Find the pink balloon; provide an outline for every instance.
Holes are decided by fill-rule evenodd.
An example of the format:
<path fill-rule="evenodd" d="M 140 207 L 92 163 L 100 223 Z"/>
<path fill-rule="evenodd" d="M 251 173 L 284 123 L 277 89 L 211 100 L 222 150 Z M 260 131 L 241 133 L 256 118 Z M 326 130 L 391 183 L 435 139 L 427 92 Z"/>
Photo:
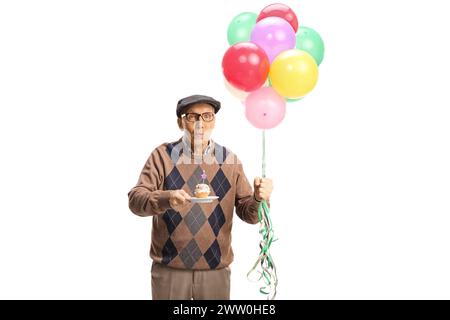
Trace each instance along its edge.
<path fill-rule="evenodd" d="M 250 93 L 245 101 L 246 108 L 245 112 L 247 120 L 255 127 L 261 129 L 270 129 L 276 127 L 284 118 L 286 110 L 286 104 L 285 99 L 278 94 L 272 87 L 262 87 Z"/>
<path fill-rule="evenodd" d="M 295 48 L 296 44 L 296 35 L 294 30 L 290 24 L 285 20 L 279 17 L 268 17 L 257 22 L 252 31 L 251 36 L 251 41 L 262 48 L 268 56 L 270 63 L 283 51 Z"/>

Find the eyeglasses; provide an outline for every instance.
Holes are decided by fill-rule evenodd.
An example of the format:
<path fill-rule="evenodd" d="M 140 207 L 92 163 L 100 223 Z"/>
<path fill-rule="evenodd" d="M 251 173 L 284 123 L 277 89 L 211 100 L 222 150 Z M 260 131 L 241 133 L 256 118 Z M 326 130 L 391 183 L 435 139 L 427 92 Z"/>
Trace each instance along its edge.
<path fill-rule="evenodd" d="M 200 116 L 204 122 L 209 122 L 213 121 L 215 117 L 215 113 L 211 112 L 206 112 L 201 114 L 195 113 L 187 113 L 182 116 L 189 122 L 194 122 L 199 121 Z"/>

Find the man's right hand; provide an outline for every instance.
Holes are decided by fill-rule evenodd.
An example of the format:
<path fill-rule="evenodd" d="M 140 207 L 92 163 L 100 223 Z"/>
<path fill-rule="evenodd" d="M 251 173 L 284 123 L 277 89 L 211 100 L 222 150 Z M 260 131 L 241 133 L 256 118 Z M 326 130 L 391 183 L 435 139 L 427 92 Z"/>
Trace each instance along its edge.
<path fill-rule="evenodd" d="M 176 211 L 179 211 L 189 204 L 189 199 L 190 201 L 191 197 L 188 193 L 183 190 L 174 190 L 170 192 L 170 194 L 169 203 L 172 209 Z"/>

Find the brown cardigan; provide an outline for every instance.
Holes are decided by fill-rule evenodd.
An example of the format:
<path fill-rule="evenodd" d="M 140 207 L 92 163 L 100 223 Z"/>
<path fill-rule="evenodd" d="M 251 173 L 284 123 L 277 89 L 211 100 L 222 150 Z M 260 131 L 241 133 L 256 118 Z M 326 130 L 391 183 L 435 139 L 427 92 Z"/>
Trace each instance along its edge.
<path fill-rule="evenodd" d="M 236 156 L 229 150 L 212 141 L 203 156 L 195 159 L 190 156 L 190 149 L 181 139 L 175 142 L 162 144 L 153 151 L 147 161 L 140 175 L 137 185 L 128 193 L 130 211 L 139 216 L 153 216 L 152 240 L 150 254 L 151 258 L 155 261 L 174 268 L 199 270 L 218 269 L 228 266 L 233 260 L 233 252 L 231 246 L 231 232 L 234 207 L 236 207 L 236 213 L 243 221 L 253 224 L 258 222 L 258 203 L 253 196 L 253 190 L 244 173 L 242 165 Z M 169 201 L 170 190 L 183 189 L 192 196 L 196 184 L 202 183 L 201 174 L 204 169 L 208 178 L 204 181 L 210 186 L 211 195 L 216 195 L 220 198 L 210 203 L 190 203 L 185 210 L 178 212 L 170 208 Z"/>

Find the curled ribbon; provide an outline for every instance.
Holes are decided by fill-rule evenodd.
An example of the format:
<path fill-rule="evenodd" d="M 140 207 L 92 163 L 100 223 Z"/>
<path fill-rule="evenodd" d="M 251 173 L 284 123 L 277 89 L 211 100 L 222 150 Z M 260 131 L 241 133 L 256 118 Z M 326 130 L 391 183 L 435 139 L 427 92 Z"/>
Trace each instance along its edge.
<path fill-rule="evenodd" d="M 259 203 L 258 210 L 258 216 L 260 224 L 259 231 L 262 237 L 259 245 L 260 249 L 260 253 L 251 270 L 247 274 L 247 278 L 252 281 L 250 276 L 255 272 L 259 275 L 256 281 L 263 281 L 265 285 L 260 288 L 260 293 L 267 295 L 267 299 L 273 300 L 275 298 L 277 291 L 278 280 L 275 263 L 270 253 L 270 248 L 272 243 L 278 239 L 274 239 L 274 233 L 270 216 L 270 210 L 265 199 Z M 265 132 L 263 129 L 263 150 L 262 173 L 263 179 L 265 176 Z"/>

